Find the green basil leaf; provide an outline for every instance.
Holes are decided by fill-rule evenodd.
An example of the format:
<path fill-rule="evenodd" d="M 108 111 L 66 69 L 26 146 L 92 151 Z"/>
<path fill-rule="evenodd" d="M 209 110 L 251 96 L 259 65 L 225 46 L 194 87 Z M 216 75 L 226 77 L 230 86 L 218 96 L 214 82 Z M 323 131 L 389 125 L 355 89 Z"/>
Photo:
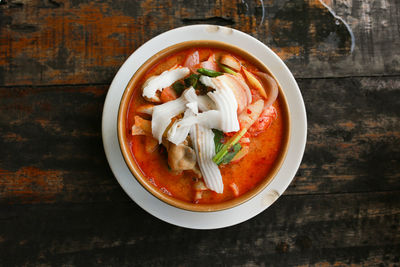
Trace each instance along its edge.
<path fill-rule="evenodd" d="M 175 82 L 172 86 L 172 87 L 177 94 L 180 95 L 182 93 L 185 88 L 184 84 L 180 82 Z"/>
<path fill-rule="evenodd" d="M 216 154 L 221 150 L 224 144 L 223 143 L 223 138 L 224 136 L 222 131 L 215 129 L 213 129 L 214 135 L 215 151 Z"/>
<path fill-rule="evenodd" d="M 188 78 L 184 79 L 184 80 L 186 87 L 194 86 L 192 87 L 196 89 L 197 89 L 197 86 L 200 75 L 198 74 L 191 74 Z"/>
<path fill-rule="evenodd" d="M 221 163 L 224 164 L 228 164 L 233 158 L 241 149 L 242 148 L 240 144 L 241 143 L 238 143 L 234 145 L 222 159 Z"/>

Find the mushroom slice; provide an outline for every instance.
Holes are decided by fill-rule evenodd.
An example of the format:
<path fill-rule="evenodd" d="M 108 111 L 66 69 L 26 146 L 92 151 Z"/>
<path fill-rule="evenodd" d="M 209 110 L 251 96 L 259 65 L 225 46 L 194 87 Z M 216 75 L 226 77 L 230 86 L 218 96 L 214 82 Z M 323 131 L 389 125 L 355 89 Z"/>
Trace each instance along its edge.
<path fill-rule="evenodd" d="M 194 150 L 190 147 L 184 144 L 174 145 L 176 144 L 170 144 L 168 151 L 168 163 L 171 169 L 174 171 L 180 172 L 186 170 L 194 170 L 196 167 L 196 154 Z"/>

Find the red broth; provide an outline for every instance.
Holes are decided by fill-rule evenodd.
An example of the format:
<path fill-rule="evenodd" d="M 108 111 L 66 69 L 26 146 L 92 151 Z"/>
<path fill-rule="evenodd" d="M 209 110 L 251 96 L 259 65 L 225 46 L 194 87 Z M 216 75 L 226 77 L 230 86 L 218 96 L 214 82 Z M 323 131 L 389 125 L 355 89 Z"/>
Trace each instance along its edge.
<path fill-rule="evenodd" d="M 157 75 L 177 64 L 182 64 L 188 54 L 194 51 L 194 49 L 190 49 L 180 52 L 168 57 L 150 68 L 142 80 L 134 90 L 127 113 L 127 125 L 126 134 L 127 134 L 132 155 L 144 176 L 157 188 L 162 192 L 178 199 L 188 202 L 193 202 L 195 192 L 193 186 L 196 180 L 195 175 L 189 171 L 185 171 L 178 175 L 172 172 L 168 166 L 167 160 L 168 156 L 165 148 L 160 145 L 158 149 L 151 153 L 146 152 L 144 144 L 145 136 L 131 136 L 130 129 L 134 122 L 135 115 L 139 115 L 146 119 L 151 119 L 151 116 L 146 117 L 136 112 L 137 107 L 148 102 L 142 97 L 142 85 L 150 76 Z M 269 173 L 283 146 L 283 137 L 285 128 L 282 113 L 282 108 L 278 98 L 273 105 L 276 109 L 278 114 L 277 118 L 267 130 L 256 136 L 250 136 L 251 141 L 249 153 L 242 159 L 237 162 L 224 165 L 220 165 L 221 172 L 224 184 L 224 192 L 221 194 L 208 190 L 203 193 L 203 197 L 195 203 L 211 204 L 220 203 L 235 198 L 247 192 L 259 184 Z M 253 71 L 258 70 L 255 66 L 235 54 L 218 49 L 202 48 L 196 48 L 200 55 L 200 61 L 207 59 L 211 52 L 215 54 L 217 59 L 221 53 L 229 53 L 234 55 L 248 70 Z M 238 188 L 239 195 L 235 195 L 229 185 L 234 182 Z"/>

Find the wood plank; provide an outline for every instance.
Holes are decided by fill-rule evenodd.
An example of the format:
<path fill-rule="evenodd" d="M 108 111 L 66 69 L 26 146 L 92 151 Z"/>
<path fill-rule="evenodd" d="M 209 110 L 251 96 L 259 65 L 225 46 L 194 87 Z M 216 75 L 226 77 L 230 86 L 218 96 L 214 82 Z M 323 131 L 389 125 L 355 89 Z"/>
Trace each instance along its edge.
<path fill-rule="evenodd" d="M 400 185 L 400 109 L 400 80 L 398 76 L 394 78 L 357 78 L 335 79 L 313 79 L 299 80 L 299 84 L 303 94 L 307 111 L 308 125 L 307 145 L 304 158 L 295 180 L 287 193 L 326 192 L 355 192 L 398 189 Z"/>
<path fill-rule="evenodd" d="M 291 68 L 296 77 L 320 77 L 370 75 L 391 75 L 400 73 L 400 54 L 399 17 L 400 3 L 395 0 L 388 0 L 368 2 L 357 0 L 326 1 L 341 18 L 336 18 L 319 0 L 271 1 L 175 1 L 169 0 L 123 1 L 117 2 L 108 0 L 98 1 L 29 1 L 9 0 L 0 2 L 0 85 L 32 85 L 110 83 L 117 70 L 128 56 L 145 41 L 167 30 L 186 25 L 203 23 L 225 25 L 247 32 L 271 47 Z M 352 52 L 352 40 L 345 22 L 347 22 L 355 36 L 355 48 Z"/>
<path fill-rule="evenodd" d="M 249 221 L 230 228 L 206 231 L 185 229 L 162 222 L 143 211 L 133 203 L 100 203 L 13 205 L 0 205 L 0 266 L 48 265 L 54 266 L 69 265 L 89 266 L 93 265 L 146 266 L 196 266 L 213 265 L 236 266 L 298 266 L 309 265 L 322 266 L 333 265 L 394 266 L 399 264 L 400 234 L 400 196 L 398 192 L 313 195 L 301 196 L 284 196 L 264 212 Z"/>
<path fill-rule="evenodd" d="M 63 87 L 19 88 L 0 88 L 0 117 L 1 149 L 7 153 L 1 153 L 0 160 L 0 199 L 12 203 L 31 203 L 63 201 L 106 200 L 112 195 L 125 199 L 121 189 L 116 182 L 109 168 L 104 153 L 101 136 L 101 119 L 103 105 L 108 86 L 64 86 Z"/>
<path fill-rule="evenodd" d="M 126 202 L 127 198 L 111 173 L 103 152 L 101 136 L 101 114 L 107 86 L 52 86 L 40 87 L 0 88 L 0 147 L 4 152 L 0 154 L 0 203 L 46 203 L 115 201 L 115 199 Z M 379 78 L 313 79 L 298 79 L 305 101 L 308 114 L 308 140 L 304 158 L 299 171 L 286 194 L 313 194 L 347 192 L 369 192 L 395 190 L 400 190 L 400 116 L 399 112 L 400 77 Z"/>

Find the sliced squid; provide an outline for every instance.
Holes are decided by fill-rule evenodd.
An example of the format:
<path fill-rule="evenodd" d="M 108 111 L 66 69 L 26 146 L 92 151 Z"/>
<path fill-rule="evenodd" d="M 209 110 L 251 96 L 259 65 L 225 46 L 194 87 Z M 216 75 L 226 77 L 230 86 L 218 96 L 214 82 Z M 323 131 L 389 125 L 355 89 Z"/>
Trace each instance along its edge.
<path fill-rule="evenodd" d="M 239 124 L 237 116 L 237 102 L 234 94 L 227 84 L 225 80 L 219 77 L 225 76 L 225 75 L 214 78 L 212 78 L 205 76 L 201 76 L 200 81 L 205 85 L 216 90 L 207 94 L 215 103 L 218 111 L 220 111 L 221 120 L 220 121 L 221 123 L 218 128 L 219 129 L 225 132 L 239 131 Z"/>
<path fill-rule="evenodd" d="M 231 89 L 234 94 L 238 104 L 238 108 L 237 113 L 240 114 L 251 102 L 252 104 L 252 97 L 250 89 L 244 80 L 241 75 L 236 75 L 226 74 L 220 77 L 220 79 L 224 79 L 224 80 L 228 85 Z"/>
<path fill-rule="evenodd" d="M 171 142 L 177 145 L 181 144 L 186 138 L 189 133 L 190 129 L 197 121 L 195 111 L 194 113 L 192 109 L 187 109 L 184 114 L 184 117 L 180 120 L 176 121 L 171 127 L 168 132 L 167 139 Z M 192 104 L 196 102 L 194 102 L 189 103 Z"/>
<path fill-rule="evenodd" d="M 172 85 L 175 82 L 185 77 L 190 74 L 190 69 L 186 67 L 178 67 L 178 68 L 171 70 L 164 71 L 164 72 L 157 76 L 153 76 L 148 79 L 143 85 L 143 89 L 142 96 L 149 100 L 152 100 L 157 102 L 160 100 L 156 94 L 157 91 L 161 91 L 165 88 Z"/>
<path fill-rule="evenodd" d="M 162 142 L 162 137 L 169 124 L 171 123 L 171 119 L 178 115 L 186 110 L 186 106 L 187 102 L 183 95 L 175 100 L 167 102 L 163 104 L 155 106 L 153 109 L 151 125 L 152 127 L 152 134 L 155 139 L 160 143 Z"/>
<path fill-rule="evenodd" d="M 198 109 L 201 111 L 203 111 L 212 110 L 216 108 L 215 103 L 206 95 L 197 95 L 193 87 L 189 87 L 188 91 L 185 96 L 185 99 L 189 102 L 197 102 Z"/>
<path fill-rule="evenodd" d="M 204 181 L 206 185 L 209 189 L 218 193 L 223 193 L 224 187 L 222 177 L 218 166 L 214 163 L 212 159 L 215 154 L 214 135 L 213 131 L 209 128 L 203 126 L 199 124 L 197 124 L 190 128 L 190 134 L 193 145 L 196 153 L 197 159 Z"/>
<path fill-rule="evenodd" d="M 199 124 L 207 128 L 212 129 L 218 129 L 221 124 L 221 118 L 220 112 L 216 110 L 212 110 L 197 114 L 188 112 L 189 110 L 185 111 L 185 115 L 182 119 L 178 120 L 173 124 L 168 132 L 168 136 L 167 139 L 171 142 L 175 144 L 179 144 L 185 140 L 189 132 L 190 128 L 196 124 Z"/>

